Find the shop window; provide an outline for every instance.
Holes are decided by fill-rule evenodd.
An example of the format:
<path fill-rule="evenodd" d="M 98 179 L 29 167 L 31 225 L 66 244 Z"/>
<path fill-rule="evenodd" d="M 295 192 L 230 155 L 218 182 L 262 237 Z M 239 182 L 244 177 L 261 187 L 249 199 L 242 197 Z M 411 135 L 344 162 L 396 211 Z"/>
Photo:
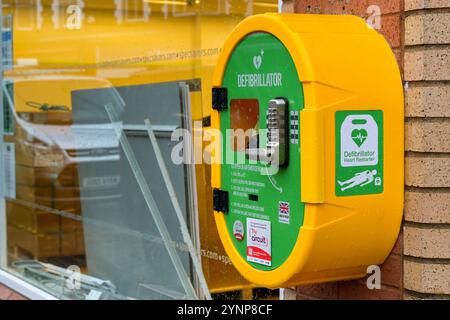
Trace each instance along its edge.
<path fill-rule="evenodd" d="M 6 232 L 6 243 L 0 240 L 1 268 L 62 299 L 140 299 L 229 298 L 250 297 L 253 288 L 234 268 L 220 243 L 212 216 L 210 168 L 206 162 L 173 162 L 174 151 L 181 141 L 172 137 L 179 130 L 193 134 L 196 122 L 208 126 L 210 101 L 205 100 L 211 87 L 211 74 L 224 41 L 229 33 L 249 12 L 260 13 L 276 10 L 277 1 L 263 1 L 275 6 L 269 7 L 239 0 L 207 1 L 154 1 L 10 1 L 3 1 L 3 16 L 12 15 L 13 68 L 4 72 L 2 80 L 4 133 L 0 148 L 6 173 L 3 177 L 5 208 L 4 220 L 0 220 L 0 230 Z M 259 107 L 256 100 L 233 101 L 235 127 L 257 128 L 259 124 Z M 70 5 L 78 5 L 80 24 L 76 24 L 75 11 L 66 11 Z M 192 143 L 184 146 L 183 151 L 193 156 Z"/>

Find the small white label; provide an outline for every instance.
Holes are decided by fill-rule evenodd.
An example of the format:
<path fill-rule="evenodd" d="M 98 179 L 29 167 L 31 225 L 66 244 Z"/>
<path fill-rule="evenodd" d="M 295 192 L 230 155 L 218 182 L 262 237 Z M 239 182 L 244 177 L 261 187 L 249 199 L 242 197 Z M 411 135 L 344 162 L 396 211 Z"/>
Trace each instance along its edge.
<path fill-rule="evenodd" d="M 236 220 L 233 225 L 233 234 L 237 241 L 242 241 L 244 237 L 244 227 L 243 223 L 239 220 Z"/>
<path fill-rule="evenodd" d="M 278 221 L 281 223 L 289 224 L 290 222 L 290 206 L 289 202 L 283 201 L 279 201 L 279 205 L 278 209 L 279 209 L 278 215 L 279 213 L 279 217 Z"/>
<path fill-rule="evenodd" d="M 247 218 L 247 261 L 256 263 L 268 266 L 271 266 L 271 222 L 257 219 Z"/>
<path fill-rule="evenodd" d="M 16 198 L 16 173 L 15 168 L 16 170 L 15 151 L 15 143 L 4 143 L 3 157 L 4 165 L 4 184 L 5 188 L 4 193 L 4 197 L 11 198 Z"/>
<path fill-rule="evenodd" d="M 340 161 L 342 167 L 353 167 L 373 165 L 378 165 L 378 126 L 374 118 L 370 115 L 366 115 L 350 115 L 346 117 L 340 128 L 341 148 L 341 157 Z"/>

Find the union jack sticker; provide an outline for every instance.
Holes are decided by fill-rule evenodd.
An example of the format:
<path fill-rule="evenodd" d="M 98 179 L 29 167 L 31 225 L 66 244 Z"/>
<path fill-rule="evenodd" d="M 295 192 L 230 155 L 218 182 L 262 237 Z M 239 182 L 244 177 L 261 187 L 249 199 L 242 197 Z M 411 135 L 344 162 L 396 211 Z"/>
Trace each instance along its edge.
<path fill-rule="evenodd" d="M 290 222 L 290 206 L 289 202 L 284 201 L 280 201 L 279 204 L 279 222 L 282 223 L 289 224 Z"/>

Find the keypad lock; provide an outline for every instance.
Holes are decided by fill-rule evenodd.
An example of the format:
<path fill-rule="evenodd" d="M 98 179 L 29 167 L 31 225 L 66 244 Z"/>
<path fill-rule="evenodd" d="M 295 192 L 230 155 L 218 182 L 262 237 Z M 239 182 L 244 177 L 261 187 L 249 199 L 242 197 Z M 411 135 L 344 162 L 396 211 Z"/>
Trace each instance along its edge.
<path fill-rule="evenodd" d="M 271 165 L 277 164 L 281 167 L 287 166 L 288 162 L 288 129 L 288 104 L 286 99 L 282 98 L 277 98 L 269 101 L 266 123 L 267 129 L 267 157 Z"/>
<path fill-rule="evenodd" d="M 254 161 L 259 161 L 265 164 L 275 166 L 286 167 L 288 163 L 288 148 L 289 144 L 288 137 L 288 104 L 286 99 L 282 98 L 277 98 L 269 101 L 268 109 L 266 115 L 267 143 L 265 147 L 261 145 L 261 142 L 258 135 L 257 139 L 251 139 L 246 152 L 247 158 Z"/>

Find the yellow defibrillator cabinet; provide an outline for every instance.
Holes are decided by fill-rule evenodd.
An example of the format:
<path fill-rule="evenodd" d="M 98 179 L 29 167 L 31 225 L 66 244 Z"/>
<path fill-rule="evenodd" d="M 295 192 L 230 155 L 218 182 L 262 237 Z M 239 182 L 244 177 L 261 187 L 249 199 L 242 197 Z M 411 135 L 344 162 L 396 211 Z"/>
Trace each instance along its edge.
<path fill-rule="evenodd" d="M 386 40 L 361 19 L 353 16 L 265 14 L 246 18 L 229 36 L 220 55 L 215 72 L 211 116 L 213 129 L 219 130 L 221 136 L 212 168 L 212 180 L 215 219 L 221 240 L 232 262 L 243 276 L 256 285 L 273 287 L 365 277 L 368 265 L 381 264 L 388 255 L 397 239 L 402 218 L 403 190 L 403 87 L 396 60 Z"/>

